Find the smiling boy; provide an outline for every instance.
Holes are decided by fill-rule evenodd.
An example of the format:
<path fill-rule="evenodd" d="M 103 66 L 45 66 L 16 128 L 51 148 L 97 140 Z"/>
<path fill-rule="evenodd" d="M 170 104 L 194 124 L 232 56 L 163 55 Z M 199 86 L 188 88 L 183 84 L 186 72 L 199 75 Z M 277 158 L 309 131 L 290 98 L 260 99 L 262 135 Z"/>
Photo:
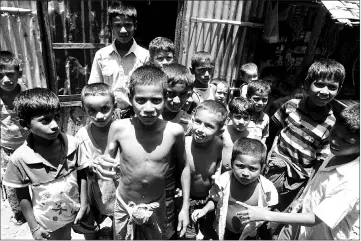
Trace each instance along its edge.
<path fill-rule="evenodd" d="M 290 203 L 297 194 L 300 189 L 304 186 L 313 170 L 321 165 L 329 153 L 328 147 L 330 131 L 335 122 L 335 118 L 330 103 L 339 92 L 345 77 L 345 69 L 341 64 L 333 60 L 327 59 L 322 59 L 312 64 L 309 69 L 305 82 L 305 89 L 308 89 L 308 97 L 301 99 L 293 99 L 285 103 L 273 116 L 270 123 L 270 138 L 277 136 L 267 167 L 265 174 L 275 185 L 280 195 L 280 201 L 277 207 L 280 211 L 284 210 Z"/>
<path fill-rule="evenodd" d="M 114 215 L 114 239 L 164 239 L 166 234 L 163 232 L 166 215 L 165 196 L 165 184 L 166 176 L 171 165 L 177 165 L 180 169 L 183 194 L 183 205 L 179 215 L 177 231 L 180 231 L 180 237 L 184 234 L 189 221 L 188 213 L 189 203 L 190 170 L 184 154 L 184 132 L 182 127 L 178 124 L 165 121 L 159 118 L 164 106 L 167 78 L 160 68 L 153 66 L 143 66 L 135 70 L 131 77 L 130 84 L 130 97 L 135 114 L 133 118 L 114 121 L 110 126 L 106 153 L 110 153 L 110 157 L 104 155 L 104 160 L 99 162 L 98 171 L 103 178 L 112 178 L 116 174 L 119 178 L 119 184 L 117 188 Z M 115 166 L 116 171 L 107 169 Z"/>

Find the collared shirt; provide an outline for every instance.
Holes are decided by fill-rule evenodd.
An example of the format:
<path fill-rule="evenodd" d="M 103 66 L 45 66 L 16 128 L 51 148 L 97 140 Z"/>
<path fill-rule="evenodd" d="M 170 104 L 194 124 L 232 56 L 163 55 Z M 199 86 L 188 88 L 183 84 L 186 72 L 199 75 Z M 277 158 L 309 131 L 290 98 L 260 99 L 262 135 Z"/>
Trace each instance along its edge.
<path fill-rule="evenodd" d="M 116 99 L 118 103 L 118 107 L 124 108 L 130 105 L 128 95 L 129 91 L 128 87 L 131 75 L 135 69 L 143 65 L 148 61 L 149 57 L 149 51 L 139 46 L 133 38 L 133 44 L 125 55 L 121 57 L 116 48 L 115 43 L 115 39 L 112 44 L 102 48 L 96 52 L 93 63 L 90 76 L 88 82 L 89 83 L 103 82 L 111 86 L 114 92 Z"/>
<path fill-rule="evenodd" d="M 323 222 L 313 227 L 307 227 L 301 226 L 299 239 L 316 240 L 324 239 L 328 240 L 341 239 L 355 239 L 360 240 L 359 236 L 355 237 L 353 230 L 355 227 L 359 228 L 358 220 L 360 215 L 359 204 L 359 190 L 360 186 L 359 179 L 359 157 L 353 161 L 343 165 L 327 167 L 327 165 L 333 157 L 332 156 L 327 160 L 325 160 L 313 180 L 305 190 L 306 192 L 303 201 L 303 207 L 302 212 L 305 213 L 313 212 Z"/>
<path fill-rule="evenodd" d="M 220 176 L 219 184 L 216 182 L 212 187 L 210 191 L 210 198 L 216 202 L 217 202 L 216 211 L 216 218 L 213 225 L 218 234 L 220 240 L 224 240 L 224 234 L 226 227 L 226 220 L 227 216 L 229 199 L 230 195 L 230 182 L 233 171 L 227 171 Z M 278 193 L 271 181 L 260 175 L 258 180 L 261 185 L 259 189 L 258 198 L 258 207 L 267 207 L 276 205 L 278 202 Z M 253 222 L 246 225 L 243 230 L 240 239 L 243 239 L 250 235 L 254 233 L 255 231 L 263 222 Z"/>
<path fill-rule="evenodd" d="M 15 110 L 11 110 L 0 98 L 0 130 L 1 135 L 0 139 L 1 141 L 0 145 L 5 148 L 15 150 L 20 146 L 21 146 L 28 136 L 29 132 L 22 127 L 19 122 L 19 119 Z M 19 79 L 18 83 L 20 86 L 20 92 L 24 92 L 27 88 Z"/>
<path fill-rule="evenodd" d="M 304 168 L 310 168 L 315 164 L 314 161 L 320 161 L 325 159 L 330 153 L 328 146 L 329 142 L 329 137 L 331 129 L 335 122 L 335 118 L 330 105 L 327 106 L 327 110 L 323 113 L 313 113 L 307 110 L 307 98 L 303 99 L 292 99 L 287 102 L 272 116 L 272 120 L 281 128 L 277 144 L 274 150 L 277 153 L 287 157 L 294 163 L 300 166 L 305 172 L 305 174 L 309 174 Z"/>
<path fill-rule="evenodd" d="M 80 200 L 77 181 L 77 170 L 85 167 L 86 163 L 79 165 L 77 156 L 78 142 L 76 138 L 60 132 L 59 137 L 62 147 L 61 161 L 58 167 L 56 167 L 43 158 L 40 154 L 34 151 L 32 139 L 32 134 L 30 134 L 26 141 L 14 152 L 8 165 L 4 177 L 3 184 L 15 188 L 21 188 L 31 185 L 32 193 L 32 200 L 34 215 L 37 222 L 50 231 L 54 231 L 67 224 L 74 221 L 76 214 L 80 207 Z"/>
<path fill-rule="evenodd" d="M 247 131 L 249 132 L 248 137 L 250 138 L 257 139 L 265 143 L 266 139 L 269 135 L 269 116 L 262 111 L 258 119 L 256 119 L 253 117 L 251 117 L 251 121 L 249 123 L 247 127 Z"/>

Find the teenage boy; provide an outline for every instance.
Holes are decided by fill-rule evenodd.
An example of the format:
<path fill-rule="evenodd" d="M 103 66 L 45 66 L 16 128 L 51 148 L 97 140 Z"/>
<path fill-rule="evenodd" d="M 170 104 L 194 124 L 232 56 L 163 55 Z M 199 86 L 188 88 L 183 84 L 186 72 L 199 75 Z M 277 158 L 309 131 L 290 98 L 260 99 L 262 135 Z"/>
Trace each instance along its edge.
<path fill-rule="evenodd" d="M 183 194 L 183 205 L 178 217 L 178 230 L 183 237 L 189 222 L 189 204 L 190 170 L 184 151 L 184 132 L 182 127 L 178 124 L 165 121 L 159 118 L 164 106 L 167 78 L 160 68 L 148 65 L 137 68 L 131 76 L 129 89 L 132 104 L 135 114 L 133 118 L 114 121 L 110 127 L 106 155 L 97 166 L 99 174 L 108 179 L 115 175 L 119 177 L 119 184 L 117 188 L 114 215 L 114 239 L 165 239 L 164 224 L 166 216 L 165 195 L 165 185 L 166 175 L 171 165 L 177 165 L 181 173 L 181 182 Z"/>
<path fill-rule="evenodd" d="M 140 66 L 144 65 L 149 60 L 149 52 L 137 44 L 133 37 L 136 29 L 137 29 L 137 11 L 132 5 L 118 1 L 116 1 L 108 8 L 108 19 L 110 28 L 114 39 L 111 45 L 104 47 L 96 52 L 93 63 L 88 83 L 102 82 L 111 86 L 114 92 L 117 104 L 117 109 L 116 111 L 117 117 L 129 117 L 130 110 L 123 110 L 131 105 L 130 104 L 128 96 L 129 90 L 129 79 L 133 71 Z"/>

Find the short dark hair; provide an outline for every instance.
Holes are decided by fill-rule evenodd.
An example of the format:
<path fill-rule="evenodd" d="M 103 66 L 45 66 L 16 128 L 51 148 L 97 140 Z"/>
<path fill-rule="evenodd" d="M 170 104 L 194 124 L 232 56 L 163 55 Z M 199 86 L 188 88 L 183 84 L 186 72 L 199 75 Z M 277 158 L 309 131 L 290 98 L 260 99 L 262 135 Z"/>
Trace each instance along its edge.
<path fill-rule="evenodd" d="M 269 95 L 271 91 L 270 84 L 265 81 L 260 79 L 257 80 L 253 81 L 248 84 L 247 91 L 247 97 L 250 97 L 256 93 L 257 91 L 261 93 L 267 92 Z"/>
<path fill-rule="evenodd" d="M 215 84 L 213 85 L 218 86 L 218 84 L 222 83 L 229 91 L 230 86 L 227 80 L 223 78 L 215 78 L 211 80 L 210 84 Z"/>
<path fill-rule="evenodd" d="M 187 91 L 193 88 L 194 81 L 194 77 L 190 72 L 188 68 L 183 65 L 176 63 L 171 63 L 171 64 L 163 66 L 163 72 L 166 74 L 167 78 L 167 85 L 169 86 L 173 86 L 178 83 L 183 84 L 187 87 Z"/>
<path fill-rule="evenodd" d="M 194 115 L 196 115 L 197 111 L 200 110 L 206 110 L 214 114 L 218 117 L 220 130 L 222 128 L 227 118 L 227 110 L 226 106 L 222 103 L 218 101 L 212 100 L 206 100 L 202 102 L 196 107 Z"/>
<path fill-rule="evenodd" d="M 309 68 L 308 71 L 304 84 L 306 90 L 308 91 L 309 88 L 312 83 L 317 80 L 322 79 L 327 79 L 332 80 L 337 83 L 339 83 L 339 92 L 340 90 L 345 78 L 345 69 L 343 65 L 336 61 L 331 59 L 320 59 L 312 64 Z"/>
<path fill-rule="evenodd" d="M 253 102 L 246 98 L 240 97 L 234 97 L 230 102 L 228 106 L 229 108 L 229 114 L 248 114 L 250 115 L 254 110 L 254 106 Z"/>
<path fill-rule="evenodd" d="M 0 51 L 0 70 L 2 70 L 6 68 L 7 67 L 13 67 L 15 71 L 19 72 L 21 71 L 20 64 L 21 66 L 21 62 L 20 59 L 16 58 L 14 54 L 9 51 Z"/>
<path fill-rule="evenodd" d="M 112 3 L 112 4 L 108 9 L 108 20 L 111 27 L 113 20 L 113 19 L 117 17 L 118 16 L 122 16 L 130 18 L 136 23 L 137 21 L 137 11 L 135 7 L 129 3 L 120 1 L 116 1 Z"/>
<path fill-rule="evenodd" d="M 201 61 L 203 61 L 207 62 L 212 65 L 214 65 L 214 60 L 209 52 L 201 51 L 199 51 L 194 54 L 191 59 L 191 65 L 192 69 L 193 69 L 199 66 Z"/>
<path fill-rule="evenodd" d="M 20 119 L 24 120 L 27 125 L 29 125 L 32 118 L 41 115 L 49 113 L 53 113 L 60 110 L 60 105 L 58 97 L 55 93 L 45 88 L 34 88 L 32 89 L 26 90 L 18 94 L 14 101 L 14 106 L 18 116 Z"/>
<path fill-rule="evenodd" d="M 260 160 L 261 166 L 263 166 L 265 162 L 266 156 L 266 148 L 264 144 L 259 140 L 255 139 L 247 138 L 244 137 L 236 140 L 233 145 L 231 160 L 231 164 L 233 164 L 234 160 L 240 155 L 247 155 L 251 156 Z"/>
<path fill-rule="evenodd" d="M 175 48 L 174 44 L 170 39 L 163 37 L 156 37 L 150 42 L 149 47 L 149 53 L 151 58 L 154 57 L 155 54 L 160 51 L 165 51 L 175 53 Z"/>
<path fill-rule="evenodd" d="M 243 77 L 244 75 L 245 74 L 250 71 L 256 71 L 258 75 L 258 68 L 256 64 L 254 63 L 245 63 L 247 64 L 243 64 L 240 69 L 241 76 Z"/>
<path fill-rule="evenodd" d="M 167 77 L 165 73 L 158 67 L 151 65 L 144 65 L 142 66 L 137 68 L 132 74 L 130 78 L 129 89 L 130 95 L 132 96 L 134 95 L 135 87 L 138 86 L 154 86 L 158 85 L 162 87 L 163 89 L 163 95 L 165 96 L 166 91 Z"/>
<path fill-rule="evenodd" d="M 345 125 L 347 130 L 351 133 L 360 133 L 360 105 L 361 104 L 357 103 L 346 107 L 346 108 L 339 112 L 335 110 L 336 123 L 343 125 Z"/>
<path fill-rule="evenodd" d="M 105 83 L 91 83 L 93 84 L 88 84 L 83 87 L 81 94 L 81 101 L 84 106 L 84 101 L 85 97 L 90 96 L 110 96 L 111 99 L 114 104 L 115 102 L 115 97 L 113 91 L 109 85 Z"/>

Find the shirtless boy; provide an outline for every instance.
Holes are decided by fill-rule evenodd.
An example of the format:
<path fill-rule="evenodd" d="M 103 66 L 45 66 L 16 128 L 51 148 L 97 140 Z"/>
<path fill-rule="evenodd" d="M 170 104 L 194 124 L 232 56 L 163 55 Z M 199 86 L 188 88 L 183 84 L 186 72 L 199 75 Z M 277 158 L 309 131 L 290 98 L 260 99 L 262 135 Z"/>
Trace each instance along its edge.
<path fill-rule="evenodd" d="M 197 106 L 193 119 L 193 131 L 192 136 L 187 136 L 185 139 L 185 144 L 187 159 L 189 161 L 191 170 L 190 213 L 195 209 L 202 208 L 207 202 L 209 191 L 213 182 L 212 179 L 216 179 L 220 176 L 223 142 L 218 136 L 222 134 L 222 128 L 226 120 L 227 114 L 227 110 L 225 105 L 215 100 L 206 100 Z M 208 239 L 212 238 L 212 224 L 214 215 L 211 214 L 197 221 L 199 223 L 191 222 L 186 233 L 186 239 L 195 239 L 198 231 L 198 224 L 199 224 L 199 229 L 204 236 L 204 239 Z"/>
<path fill-rule="evenodd" d="M 135 70 L 130 79 L 130 98 L 135 114 L 134 118 L 117 120 L 111 124 L 108 137 L 107 153 L 112 157 L 106 156 L 99 162 L 102 166 L 97 165 L 99 171 L 106 178 L 115 175 L 119 175 L 119 185 L 116 191 L 116 200 L 114 214 L 114 239 L 161 239 L 166 235 L 162 232 L 165 216 L 165 178 L 171 162 L 176 162 L 182 169 L 181 180 L 183 195 L 183 206 L 179 214 L 177 231 L 181 231 L 180 236 L 184 236 L 189 220 L 189 212 L 190 167 L 185 158 L 184 145 L 184 132 L 182 127 L 178 124 L 165 121 L 159 118 L 164 106 L 166 76 L 158 67 L 150 66 L 143 66 Z M 115 171 L 105 169 L 116 165 Z M 114 154 L 118 154 L 114 163 Z"/>
<path fill-rule="evenodd" d="M 230 119 L 229 123 L 225 126 L 224 131 L 221 137 L 223 139 L 222 162 L 222 173 L 231 170 L 231 158 L 232 154 L 233 144 L 236 140 L 242 137 L 248 137 L 249 133 L 247 129 L 248 124 L 251 118 L 251 114 L 253 111 L 254 107 L 253 103 L 249 100 L 242 97 L 234 97 L 228 105 L 229 109 L 229 119 Z"/>

